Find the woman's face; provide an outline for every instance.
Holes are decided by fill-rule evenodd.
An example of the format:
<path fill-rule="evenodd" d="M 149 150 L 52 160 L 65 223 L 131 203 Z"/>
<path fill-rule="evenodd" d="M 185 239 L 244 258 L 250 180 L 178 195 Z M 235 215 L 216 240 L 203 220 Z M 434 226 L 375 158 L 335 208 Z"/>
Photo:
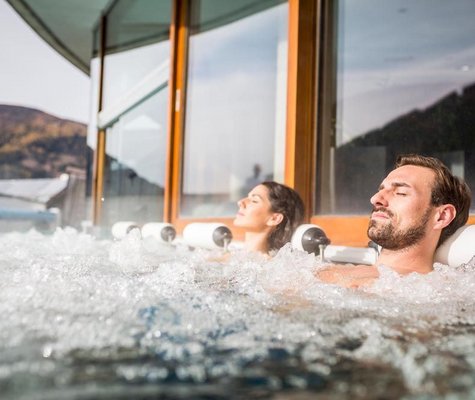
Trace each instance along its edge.
<path fill-rule="evenodd" d="M 248 196 L 238 201 L 239 210 L 235 218 L 234 223 L 235 226 L 246 228 L 248 230 L 258 232 L 264 231 L 278 224 L 278 221 L 276 224 L 276 217 L 281 215 L 277 213 L 274 213 L 271 209 L 271 204 L 268 195 L 268 189 L 263 185 L 258 185 L 249 192 Z"/>

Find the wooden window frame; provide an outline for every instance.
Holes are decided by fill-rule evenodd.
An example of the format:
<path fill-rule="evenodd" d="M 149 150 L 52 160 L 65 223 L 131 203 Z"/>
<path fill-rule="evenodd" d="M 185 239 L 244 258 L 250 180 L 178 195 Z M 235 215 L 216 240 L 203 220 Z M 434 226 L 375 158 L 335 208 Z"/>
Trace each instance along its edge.
<path fill-rule="evenodd" d="M 355 246 L 366 246 L 368 242 L 366 234 L 369 216 L 353 215 L 338 216 L 334 215 L 318 215 L 314 213 L 314 206 L 319 195 L 317 187 L 317 163 L 320 157 L 326 157 L 320 149 L 332 137 L 323 135 L 332 125 L 330 110 L 322 108 L 324 95 L 333 89 L 327 75 L 333 67 L 328 55 L 333 51 L 332 36 L 332 18 L 329 0 L 288 0 L 289 9 L 288 18 L 288 59 L 287 82 L 285 171 L 284 183 L 296 189 L 301 195 L 306 207 L 306 220 L 322 227 L 335 244 Z M 173 0 L 170 30 L 170 65 L 167 146 L 167 155 L 165 175 L 164 210 L 164 221 L 173 223 L 180 234 L 186 225 L 193 222 L 221 222 L 231 228 L 236 239 L 243 239 L 245 230 L 233 226 L 233 217 L 219 218 L 214 217 L 196 218 L 184 218 L 179 216 L 181 195 L 184 140 L 189 29 L 188 20 L 191 0 Z M 101 212 L 106 138 L 104 130 L 99 130 L 94 165 L 93 200 L 93 222 L 99 224 Z M 99 111 L 102 107 L 103 68 L 107 14 L 103 15 L 101 22 L 101 52 L 100 56 Z M 470 215 L 469 223 L 475 223 L 475 215 Z"/>
<path fill-rule="evenodd" d="M 307 205 L 312 203 L 314 189 L 312 167 L 314 163 L 314 154 L 315 100 L 314 91 L 316 71 L 315 64 L 316 45 L 315 41 L 317 2 L 313 0 L 289 0 L 288 29 L 288 60 L 287 87 L 285 172 L 284 183 L 297 189 Z M 244 238 L 244 230 L 233 226 L 233 218 L 225 217 L 184 218 L 179 216 L 182 178 L 182 168 L 184 144 L 184 124 L 186 108 L 186 85 L 188 46 L 188 24 L 190 0 L 175 0 L 171 32 L 172 54 L 172 63 L 170 83 L 169 116 L 167 182 L 165 193 L 165 218 L 181 232 L 186 225 L 193 222 L 222 222 L 232 229 L 235 238 L 240 239 Z"/>
<path fill-rule="evenodd" d="M 106 148 L 106 133 L 104 129 L 97 129 L 96 145 L 96 149 L 94 153 L 93 178 L 92 191 L 92 202 L 93 206 L 92 215 L 92 220 L 94 225 L 99 225 L 101 220 L 104 179 L 105 158 Z M 104 65 L 106 41 L 107 23 L 107 15 L 105 12 L 101 17 L 100 21 L 99 70 L 98 105 L 97 113 L 99 113 L 103 107 Z"/>
<path fill-rule="evenodd" d="M 171 61 L 169 87 L 169 97 L 168 112 L 169 118 L 167 140 L 166 182 L 164 196 L 164 220 L 173 224 L 180 234 L 187 224 L 195 222 L 221 222 L 232 228 L 232 218 L 179 218 L 181 194 L 185 120 L 186 102 L 187 71 L 189 28 L 188 24 L 189 18 L 190 0 L 176 0 L 173 2 L 172 21 L 170 31 L 171 53 L 170 57 Z M 242 238 L 245 232 L 233 229 L 233 233 L 236 238 Z"/>
<path fill-rule="evenodd" d="M 328 148 L 334 140 L 334 135 L 328 133 L 333 129 L 334 122 L 330 103 L 324 104 L 323 99 L 327 98 L 334 90 L 334 79 L 335 67 L 333 58 L 334 52 L 334 20 L 331 8 L 332 0 L 318 0 L 316 19 L 317 23 L 316 41 L 315 46 L 317 52 L 315 56 L 317 61 L 316 67 L 317 75 L 315 86 L 315 96 L 316 102 L 315 112 L 317 124 L 311 134 L 316 137 L 314 147 L 315 151 L 313 163 L 306 162 L 306 166 L 313 168 L 310 174 L 312 183 L 307 183 L 312 192 L 314 197 L 306 201 L 306 206 L 312 209 L 319 199 L 322 190 L 329 190 L 325 187 L 316 187 L 317 180 L 322 178 L 318 175 L 318 162 L 328 155 L 323 149 Z M 367 231 L 371 206 L 368 198 L 368 215 L 337 215 L 313 214 L 310 218 L 310 222 L 319 226 L 324 230 L 335 245 L 366 247 L 369 241 Z M 471 224 L 475 223 L 475 215 L 471 215 L 467 223 Z M 296 154 L 303 154 L 303 149 L 296 148 Z"/>

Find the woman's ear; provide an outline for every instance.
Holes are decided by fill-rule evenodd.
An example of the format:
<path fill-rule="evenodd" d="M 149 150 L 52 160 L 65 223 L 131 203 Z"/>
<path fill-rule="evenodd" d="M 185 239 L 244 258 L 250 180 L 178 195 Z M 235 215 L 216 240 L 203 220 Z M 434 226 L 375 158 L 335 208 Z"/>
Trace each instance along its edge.
<path fill-rule="evenodd" d="M 270 226 L 276 226 L 280 224 L 283 220 L 284 219 L 283 214 L 279 213 L 273 213 L 269 218 L 267 221 L 267 225 Z"/>
<path fill-rule="evenodd" d="M 455 207 L 451 204 L 446 204 L 439 207 L 436 216 L 436 222 L 434 226 L 435 227 L 439 229 L 442 229 L 449 225 L 452 222 L 456 215 L 456 211 Z"/>

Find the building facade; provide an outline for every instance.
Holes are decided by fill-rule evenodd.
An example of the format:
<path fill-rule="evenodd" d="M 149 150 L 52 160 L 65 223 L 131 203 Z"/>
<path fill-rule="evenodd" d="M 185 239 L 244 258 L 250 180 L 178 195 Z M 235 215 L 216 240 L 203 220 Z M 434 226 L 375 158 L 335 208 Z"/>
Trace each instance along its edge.
<path fill-rule="evenodd" d="M 56 2 L 77 25 L 81 16 L 74 16 L 74 7 L 79 7 L 94 24 L 89 27 L 90 47 L 82 57 L 78 45 L 53 40 L 68 31 L 73 37 L 75 25 L 63 26 L 40 8 L 51 1 L 9 1 L 33 27 L 33 14 L 48 30 L 35 29 L 79 67 L 91 73 L 91 122 L 87 144 L 95 151 L 88 174 L 93 222 L 106 227 L 119 220 L 172 222 L 179 230 L 192 221 L 223 221 L 231 228 L 237 201 L 261 180 L 277 180 L 295 188 L 305 201 L 308 221 L 322 226 L 335 244 L 365 245 L 370 199 L 400 153 L 418 153 L 439 157 L 475 190 L 475 2 L 471 0 L 205 0 L 122 0 L 95 2 L 95 11 L 84 2 Z M 77 43 L 84 44 L 76 32 Z"/>

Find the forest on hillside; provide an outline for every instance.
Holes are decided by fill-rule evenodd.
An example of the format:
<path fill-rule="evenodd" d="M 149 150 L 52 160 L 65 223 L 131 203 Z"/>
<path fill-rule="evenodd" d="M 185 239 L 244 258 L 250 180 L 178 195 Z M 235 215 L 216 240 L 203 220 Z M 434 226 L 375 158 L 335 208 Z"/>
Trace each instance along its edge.
<path fill-rule="evenodd" d="M 86 146 L 87 125 L 78 122 L 62 119 L 38 110 L 25 107 L 9 105 L 0 105 L 0 179 L 43 178 L 57 177 L 69 167 L 73 167 L 85 170 L 88 157 L 91 150 Z"/>

